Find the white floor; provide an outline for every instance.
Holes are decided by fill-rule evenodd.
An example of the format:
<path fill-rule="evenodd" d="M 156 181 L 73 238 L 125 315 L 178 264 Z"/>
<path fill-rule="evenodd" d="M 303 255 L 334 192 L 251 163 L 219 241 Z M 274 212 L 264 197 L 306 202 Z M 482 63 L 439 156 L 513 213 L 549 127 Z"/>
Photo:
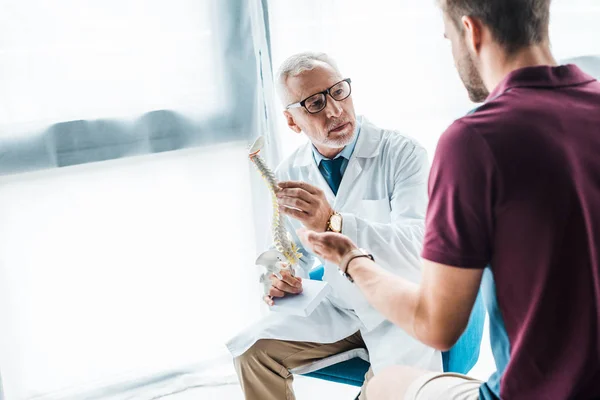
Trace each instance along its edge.
<path fill-rule="evenodd" d="M 337 384 L 316 379 L 301 377 L 297 377 L 294 382 L 295 393 L 298 400 L 329 400 L 333 399 L 348 400 L 354 400 L 360 390 L 358 388 L 346 385 Z M 162 400 L 243 400 L 244 398 L 239 385 L 227 385 L 225 386 L 193 389 L 161 399 Z"/>

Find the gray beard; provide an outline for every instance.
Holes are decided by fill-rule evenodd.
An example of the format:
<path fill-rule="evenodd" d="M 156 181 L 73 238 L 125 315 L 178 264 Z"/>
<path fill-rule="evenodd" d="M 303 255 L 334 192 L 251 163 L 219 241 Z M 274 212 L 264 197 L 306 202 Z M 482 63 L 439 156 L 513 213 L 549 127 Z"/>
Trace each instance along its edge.
<path fill-rule="evenodd" d="M 343 137 L 337 138 L 338 139 L 333 139 L 325 138 L 322 143 L 325 146 L 332 148 L 342 148 L 346 146 L 352 142 L 354 138 L 355 134 L 355 132 L 351 132 L 351 133 Z"/>

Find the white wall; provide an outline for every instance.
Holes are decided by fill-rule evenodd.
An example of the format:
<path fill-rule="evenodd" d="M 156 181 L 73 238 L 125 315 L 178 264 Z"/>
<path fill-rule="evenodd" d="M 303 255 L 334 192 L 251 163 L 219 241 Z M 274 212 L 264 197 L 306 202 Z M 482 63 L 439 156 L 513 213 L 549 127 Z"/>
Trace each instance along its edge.
<path fill-rule="evenodd" d="M 274 65 L 275 71 L 286 57 L 294 53 L 307 50 L 327 52 L 336 59 L 343 73 L 353 79 L 353 97 L 357 113 L 362 114 L 383 127 L 396 129 L 417 139 L 425 146 L 432 158 L 439 136 L 450 123 L 476 106 L 468 100 L 466 92 L 454 68 L 449 42 L 443 38 L 443 25 L 440 12 L 433 1 L 387 0 L 309 0 L 295 2 L 269 1 Z M 553 50 L 558 59 L 595 54 L 600 55 L 600 27 L 600 3 L 596 0 L 553 0 L 550 31 Z M 284 153 L 288 154 L 305 139 L 289 130 L 281 117 L 279 125 L 284 144 Z"/>

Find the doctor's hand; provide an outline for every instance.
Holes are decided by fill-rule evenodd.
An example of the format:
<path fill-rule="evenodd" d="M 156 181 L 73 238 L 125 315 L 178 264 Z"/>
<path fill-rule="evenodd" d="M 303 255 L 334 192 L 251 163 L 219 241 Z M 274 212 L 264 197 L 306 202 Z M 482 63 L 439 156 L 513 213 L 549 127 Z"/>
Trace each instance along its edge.
<path fill-rule="evenodd" d="M 280 212 L 298 220 L 307 228 L 316 232 L 325 232 L 329 219 L 334 212 L 327 200 L 323 191 L 319 188 L 304 182 L 296 181 L 279 182 L 280 191 L 278 191 L 277 196 Z"/>
<path fill-rule="evenodd" d="M 283 270 L 281 272 L 282 280 L 278 279 L 275 275 L 271 275 L 271 287 L 268 295 L 264 296 L 263 300 L 270 306 L 274 304 L 273 299 L 275 297 L 283 297 L 289 294 L 298 294 L 302 292 L 302 279 L 299 277 L 292 276 L 289 271 Z"/>
<path fill-rule="evenodd" d="M 352 240 L 342 234 L 330 232 L 319 233 L 302 228 L 297 230 L 297 233 L 301 241 L 307 249 L 309 248 L 320 257 L 339 266 L 344 256 L 350 251 L 358 248 L 352 241 Z"/>

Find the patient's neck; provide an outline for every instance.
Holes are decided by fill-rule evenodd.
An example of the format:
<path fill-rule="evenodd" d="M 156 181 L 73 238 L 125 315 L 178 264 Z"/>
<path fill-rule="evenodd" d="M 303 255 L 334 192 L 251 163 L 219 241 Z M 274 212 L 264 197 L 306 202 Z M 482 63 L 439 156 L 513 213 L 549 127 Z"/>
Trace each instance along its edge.
<path fill-rule="evenodd" d="M 490 51 L 485 60 L 488 73 L 483 76 L 486 86 L 490 92 L 494 90 L 500 82 L 504 80 L 508 74 L 516 70 L 527 67 L 540 66 L 554 66 L 558 65 L 550 50 L 549 42 L 537 45 L 528 46 L 512 54 L 508 54 L 499 48 L 494 51 Z"/>

